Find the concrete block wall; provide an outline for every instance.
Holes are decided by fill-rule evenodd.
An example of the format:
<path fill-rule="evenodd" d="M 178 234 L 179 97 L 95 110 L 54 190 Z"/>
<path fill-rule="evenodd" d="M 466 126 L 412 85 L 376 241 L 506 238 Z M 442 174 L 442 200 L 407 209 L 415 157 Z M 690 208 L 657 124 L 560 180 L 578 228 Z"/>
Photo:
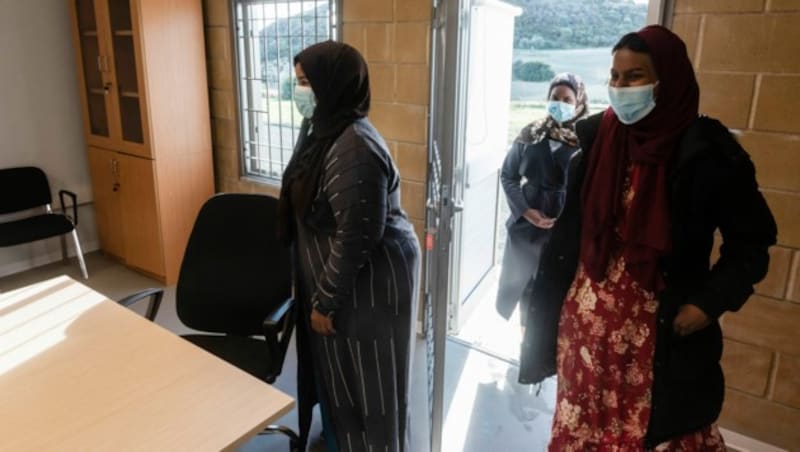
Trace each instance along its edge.
<path fill-rule="evenodd" d="M 739 138 L 756 165 L 758 182 L 777 220 L 779 230 L 778 245 L 771 249 L 770 273 L 756 288 L 756 293 L 740 312 L 724 315 L 725 350 L 723 364 L 727 379 L 726 401 L 720 424 L 726 428 L 790 450 L 800 450 L 800 340 L 800 0 L 674 0 L 672 27 L 686 41 L 701 87 L 701 111 L 720 120 L 740 134 Z"/>
<path fill-rule="evenodd" d="M 212 133 L 214 153 L 214 167 L 216 192 L 266 193 L 277 197 L 280 189 L 276 186 L 258 183 L 241 177 L 241 157 L 240 128 L 238 115 L 234 52 L 234 43 L 229 0 L 203 0 L 206 41 L 206 50 L 212 122 Z"/>
<path fill-rule="evenodd" d="M 365 57 L 369 65 L 372 94 L 372 107 L 369 117 L 388 143 L 402 178 L 401 184 L 403 207 L 413 222 L 422 243 L 426 190 L 428 119 L 430 56 L 430 28 L 432 4 L 431 0 L 344 0 L 342 9 L 343 19 L 343 41 L 357 48 Z"/>

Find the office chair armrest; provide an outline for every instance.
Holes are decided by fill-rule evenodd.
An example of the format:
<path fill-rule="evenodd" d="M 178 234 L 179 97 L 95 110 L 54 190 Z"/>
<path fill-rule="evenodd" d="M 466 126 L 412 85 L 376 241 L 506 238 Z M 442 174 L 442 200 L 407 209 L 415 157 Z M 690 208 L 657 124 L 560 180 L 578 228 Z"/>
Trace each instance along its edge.
<path fill-rule="evenodd" d="M 274 310 L 263 322 L 263 326 L 265 341 L 269 358 L 269 369 L 266 378 L 267 383 L 273 383 L 282 370 L 283 363 L 294 326 L 295 321 L 293 311 L 295 303 L 293 298 L 290 297 Z"/>
<path fill-rule="evenodd" d="M 117 301 L 119 305 L 129 307 L 138 302 L 146 298 L 151 298 L 144 316 L 149 320 L 154 321 L 163 298 L 164 290 L 159 288 L 150 288 L 135 293 Z"/>
<path fill-rule="evenodd" d="M 265 319 L 264 324 L 265 332 L 268 328 L 271 330 L 278 328 L 280 323 L 284 316 L 294 305 L 294 299 L 291 297 L 287 299 L 279 306 Z M 275 330 L 276 333 L 280 331 Z"/>
<path fill-rule="evenodd" d="M 66 190 L 59 190 L 59 196 L 62 213 L 69 218 L 70 218 L 73 223 L 73 225 L 77 226 L 78 222 L 77 195 L 73 192 Z M 72 216 L 71 218 L 67 215 L 64 198 L 65 195 L 70 197 L 72 201 L 73 218 Z"/>

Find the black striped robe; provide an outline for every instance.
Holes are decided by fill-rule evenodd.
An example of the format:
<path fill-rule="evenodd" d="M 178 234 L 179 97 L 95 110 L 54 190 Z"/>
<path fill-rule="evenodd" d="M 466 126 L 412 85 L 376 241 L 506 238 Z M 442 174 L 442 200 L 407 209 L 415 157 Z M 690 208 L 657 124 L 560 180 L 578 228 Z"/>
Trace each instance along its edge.
<path fill-rule="evenodd" d="M 298 324 L 298 386 L 302 437 L 306 438 L 317 387 L 319 396 L 329 409 L 340 451 L 409 451 L 409 389 L 418 288 L 420 253 L 416 235 L 400 205 L 400 179 L 384 141 L 367 119 L 361 119 L 344 131 L 325 157 L 323 174 L 318 194 L 305 218 L 297 219 L 297 238 L 295 260 L 298 269 L 296 295 L 300 305 Z M 314 333 L 309 322 L 312 305 L 324 313 L 332 312 L 336 334 L 325 337 Z"/>

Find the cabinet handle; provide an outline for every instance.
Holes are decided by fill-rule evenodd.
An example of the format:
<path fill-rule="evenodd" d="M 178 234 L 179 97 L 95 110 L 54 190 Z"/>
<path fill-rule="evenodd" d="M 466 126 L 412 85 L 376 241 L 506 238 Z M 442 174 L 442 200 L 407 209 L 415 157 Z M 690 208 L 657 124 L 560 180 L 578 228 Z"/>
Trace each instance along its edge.
<path fill-rule="evenodd" d="M 119 163 L 117 159 L 113 158 L 111 161 L 111 166 L 112 174 L 114 177 L 114 182 L 112 185 L 112 191 L 115 192 L 119 191 L 120 187 L 119 178 Z"/>

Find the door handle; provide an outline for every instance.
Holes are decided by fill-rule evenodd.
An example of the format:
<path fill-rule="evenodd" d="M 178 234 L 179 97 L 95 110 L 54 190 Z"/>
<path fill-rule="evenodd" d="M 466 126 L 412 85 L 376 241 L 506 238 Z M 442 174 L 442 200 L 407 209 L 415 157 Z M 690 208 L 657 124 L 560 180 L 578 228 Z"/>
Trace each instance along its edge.
<path fill-rule="evenodd" d="M 457 213 L 461 213 L 464 209 L 464 205 L 463 201 L 455 201 L 455 199 L 452 203 L 453 212 Z"/>
<path fill-rule="evenodd" d="M 116 192 L 119 191 L 120 187 L 119 178 L 119 164 L 118 160 L 115 158 L 113 159 L 112 160 L 112 173 L 114 177 L 114 182 L 112 186 L 112 191 Z"/>

